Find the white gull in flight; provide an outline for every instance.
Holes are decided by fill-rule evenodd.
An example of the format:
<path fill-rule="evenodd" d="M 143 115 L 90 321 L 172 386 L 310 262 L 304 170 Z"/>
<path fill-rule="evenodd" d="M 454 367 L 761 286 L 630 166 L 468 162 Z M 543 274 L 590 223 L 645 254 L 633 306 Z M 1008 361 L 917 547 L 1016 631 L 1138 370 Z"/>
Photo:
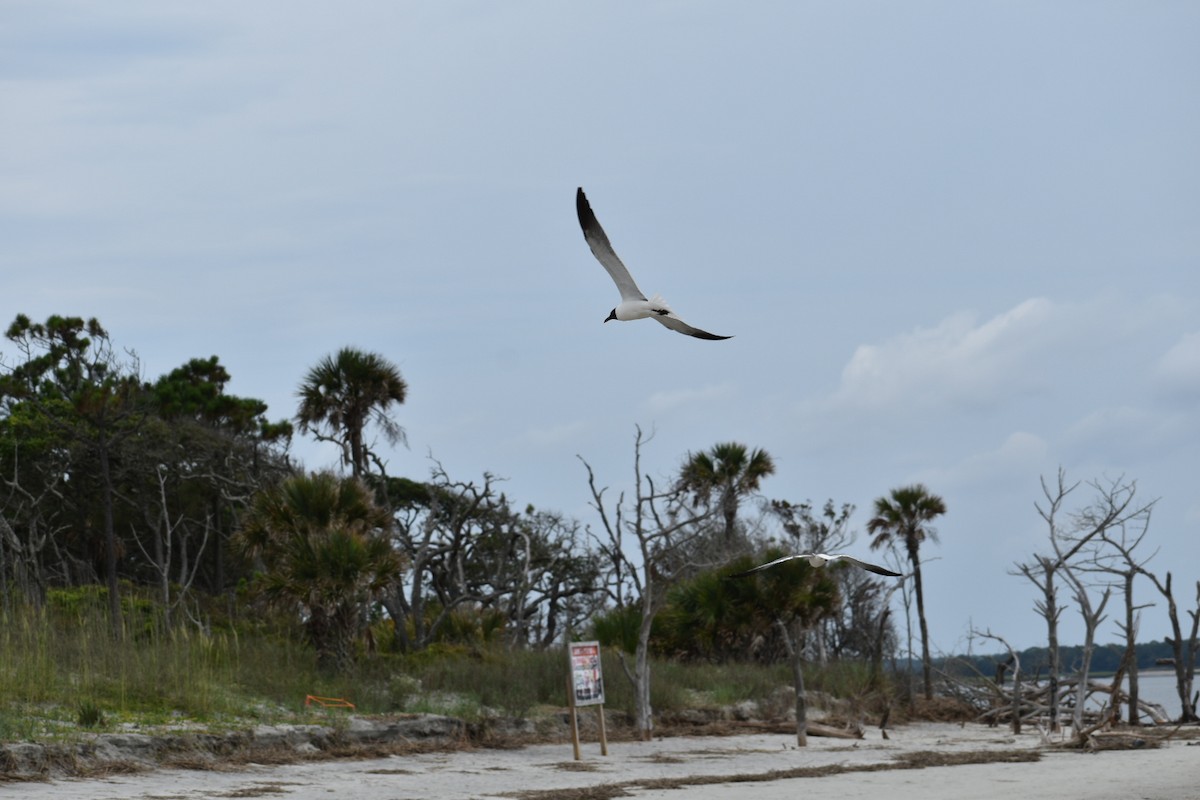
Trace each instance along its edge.
<path fill-rule="evenodd" d="M 812 567 L 823 567 L 832 562 L 840 560 L 854 564 L 861 568 L 876 574 L 893 577 L 900 577 L 902 574 L 871 563 L 866 562 L 845 554 L 797 554 L 785 556 L 755 567 L 751 569 L 728 576 L 732 578 L 745 576 L 796 559 L 806 559 Z"/>
<path fill-rule="evenodd" d="M 576 201 L 578 218 L 585 238 L 592 252 L 613 279 L 621 295 L 621 303 L 611 311 L 605 322 L 612 320 L 628 321 L 651 317 L 666 327 L 683 334 L 707 340 L 724 340 L 732 337 L 716 335 L 688 325 L 670 308 L 660 295 L 655 295 L 648 300 L 638 287 L 627 269 L 616 254 L 588 202 L 583 190 L 578 188 Z"/>

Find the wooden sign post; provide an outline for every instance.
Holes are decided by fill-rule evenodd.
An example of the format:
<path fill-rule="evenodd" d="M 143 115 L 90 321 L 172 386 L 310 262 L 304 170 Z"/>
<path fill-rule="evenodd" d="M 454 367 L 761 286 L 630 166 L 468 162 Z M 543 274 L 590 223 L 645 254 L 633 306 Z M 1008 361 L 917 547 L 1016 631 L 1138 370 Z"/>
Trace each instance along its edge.
<path fill-rule="evenodd" d="M 568 648 L 569 663 L 568 694 L 571 729 L 575 761 L 581 759 L 577 714 L 578 706 L 594 705 L 597 707 L 601 748 L 601 755 L 608 756 L 605 721 L 603 709 L 604 692 L 599 643 L 595 641 L 569 643 Z"/>

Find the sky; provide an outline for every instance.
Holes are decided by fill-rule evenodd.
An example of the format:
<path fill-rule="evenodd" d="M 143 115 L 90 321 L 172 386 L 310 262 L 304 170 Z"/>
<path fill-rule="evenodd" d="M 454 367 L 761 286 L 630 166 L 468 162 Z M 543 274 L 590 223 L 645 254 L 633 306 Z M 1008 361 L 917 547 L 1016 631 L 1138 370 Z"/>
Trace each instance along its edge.
<path fill-rule="evenodd" d="M 4 0 L 0 23 L 0 317 L 97 316 L 118 346 L 133 349 L 150 381 L 193 358 L 217 355 L 233 376 L 229 392 L 267 401 L 271 419 L 292 417 L 303 374 L 323 356 L 350 345 L 393 360 L 410 386 L 396 414 L 410 447 L 379 445 L 391 474 L 425 479 L 435 458 L 457 480 L 497 475 L 513 501 L 559 511 L 596 527 L 581 456 L 613 494 L 632 490 L 635 427 L 654 433 L 641 454 L 645 471 L 666 480 L 688 454 L 729 440 L 768 450 L 778 469 L 761 487 L 767 498 L 855 504 L 856 554 L 871 556 L 864 527 L 875 498 L 921 481 L 948 506 L 924 552 L 927 613 L 934 652 L 964 652 L 972 629 L 989 629 L 1019 647 L 1045 644 L 1033 585 L 1009 573 L 1049 544 L 1035 504 L 1061 467 L 1086 502 L 1089 481 L 1136 480 L 1139 501 L 1157 500 L 1143 553 L 1154 571 L 1172 570 L 1185 609 L 1200 571 L 1200 4 L 1185 2 L 678 2 L 209 2 Z M 573 203 L 580 185 L 642 290 L 661 293 L 690 324 L 735 338 L 713 343 L 679 335 L 649 321 L 601 323 L 620 297 L 582 238 Z M 310 470 L 339 465 L 331 447 L 298 436 L 292 451 Z M 1170 632 L 1162 601 L 1142 613 L 1142 641 Z M 1077 613 L 1066 611 L 1062 640 L 1080 641 Z M 1116 641 L 1117 599 L 1098 638 Z M 1143 580 L 1138 602 L 1158 600 Z"/>

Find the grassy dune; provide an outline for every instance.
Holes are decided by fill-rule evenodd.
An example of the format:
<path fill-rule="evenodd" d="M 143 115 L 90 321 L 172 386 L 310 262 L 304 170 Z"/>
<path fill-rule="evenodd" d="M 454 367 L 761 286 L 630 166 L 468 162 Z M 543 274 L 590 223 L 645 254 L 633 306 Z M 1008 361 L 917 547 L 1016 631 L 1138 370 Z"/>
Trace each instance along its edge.
<path fill-rule="evenodd" d="M 103 603 L 57 600 L 41 610 L 22 606 L 0 613 L 0 741 L 45 740 L 89 729 L 113 729 L 132 722 L 140 729 L 192 726 L 207 730 L 308 719 L 330 713 L 305 707 L 307 695 L 348 698 L 362 714 L 433 712 L 474 720 L 491 713 L 517 717 L 529 716 L 565 705 L 566 657 L 561 649 L 537 652 L 489 646 L 439 645 L 417 654 L 363 653 L 352 673 L 331 676 L 317 671 L 314 656 L 295 630 L 258 620 L 201 631 L 192 624 L 166 630 L 156 623 L 152 605 L 132 606 L 126 614 L 126 629 L 122 638 L 113 637 Z M 791 702 L 778 691 L 791 683 L 786 665 L 728 664 L 686 664 L 660 660 L 653 665 L 652 705 L 658 713 L 751 700 L 783 710 Z M 843 697 L 858 697 L 866 691 L 866 667 L 848 664 L 812 671 L 808 688 Z M 608 709 L 633 711 L 633 692 L 615 653 L 603 654 Z"/>

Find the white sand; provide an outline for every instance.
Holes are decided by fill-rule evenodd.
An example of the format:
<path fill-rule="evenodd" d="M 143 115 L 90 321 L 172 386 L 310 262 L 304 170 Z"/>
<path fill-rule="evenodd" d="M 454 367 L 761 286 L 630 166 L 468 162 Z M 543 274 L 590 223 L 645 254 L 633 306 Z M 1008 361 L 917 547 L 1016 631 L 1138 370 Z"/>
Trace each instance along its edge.
<path fill-rule="evenodd" d="M 764 800 L 804 797 L 869 798 L 876 800 L 964 800 L 975 798 L 1122 800 L 1200 800 L 1200 747 L 1176 741 L 1160 749 L 1096 753 L 1045 751 L 1040 762 L 949 766 L 837 774 L 829 776 L 692 785 L 676 789 L 647 789 L 628 785 L 635 780 L 764 774 L 808 766 L 890 763 L 898 753 L 923 751 L 954 752 L 1040 748 L 1042 739 L 1035 733 L 1014 737 L 1003 730 L 951 724 L 916 724 L 892 731 L 887 742 L 874 730 L 861 742 L 810 737 L 810 747 L 797 750 L 792 736 L 770 734 L 724 737 L 669 738 L 646 743 L 609 743 L 609 757 L 600 757 L 598 743 L 585 742 L 582 762 L 574 762 L 571 745 L 542 745 L 515 750 L 476 750 L 363 760 L 311 762 L 285 766 L 251 767 L 235 772 L 159 771 L 100 780 L 63 780 L 46 783 L 0 783 L 0 797 L 18 800 L 60 800 L 64 798 L 167 800 L 226 797 L 385 800 L 496 798 L 529 791 L 621 784 L 637 798 Z"/>

